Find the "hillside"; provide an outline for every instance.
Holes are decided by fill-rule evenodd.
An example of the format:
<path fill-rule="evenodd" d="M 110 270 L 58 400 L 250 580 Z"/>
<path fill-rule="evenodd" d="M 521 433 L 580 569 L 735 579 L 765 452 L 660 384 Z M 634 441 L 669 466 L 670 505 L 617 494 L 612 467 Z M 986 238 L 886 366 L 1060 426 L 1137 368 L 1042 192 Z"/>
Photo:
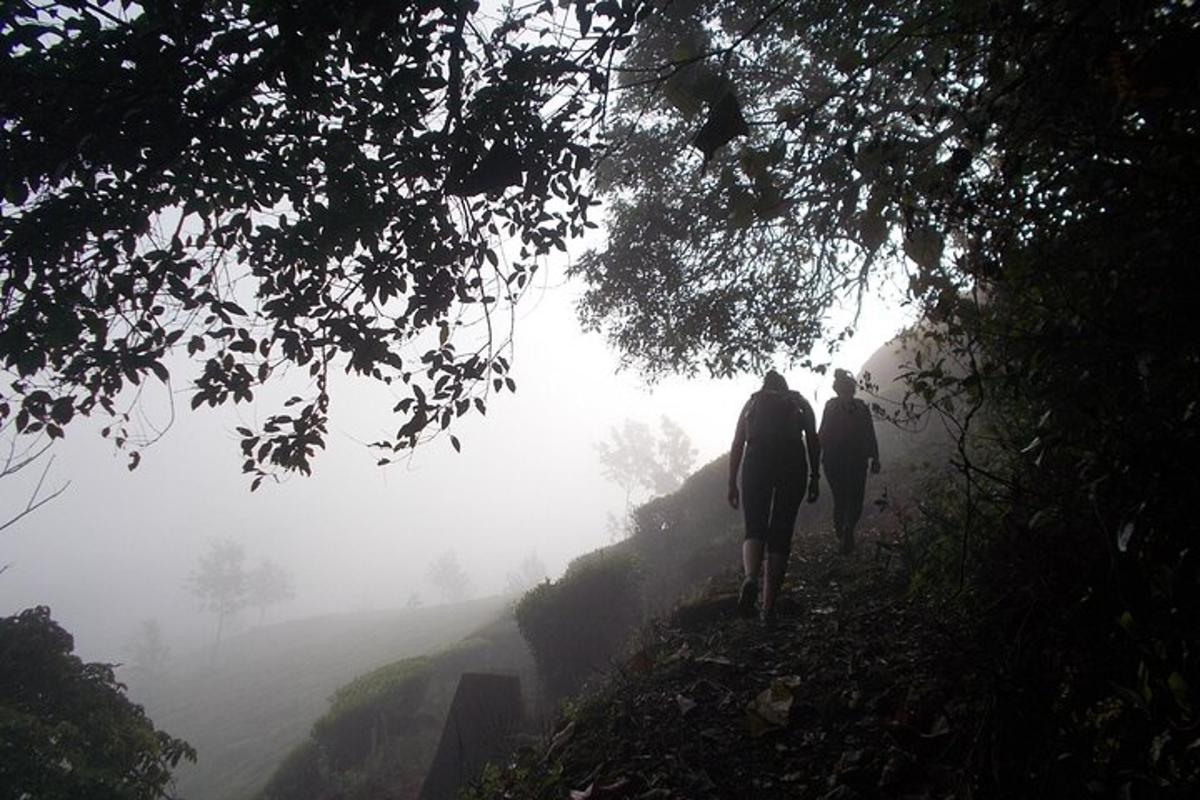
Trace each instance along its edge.
<path fill-rule="evenodd" d="M 1134 629 L 1129 618 L 1109 618 L 1087 650 L 1066 634 L 1081 614 L 1078 600 L 1067 614 L 1039 614 L 1051 573 L 1010 516 L 964 516 L 961 473 L 947 466 L 957 444 L 936 418 L 905 430 L 877 422 L 884 472 L 869 479 L 857 553 L 847 557 L 834 554 L 827 484 L 819 502 L 802 507 L 778 624 L 768 626 L 734 617 L 742 520 L 725 502 L 726 458 L 719 458 L 695 472 L 677 491 L 638 508 L 634 536 L 576 559 L 560 579 L 531 589 L 505 617 L 451 649 L 388 665 L 338 690 L 328 711 L 267 784 L 260 800 L 412 800 L 435 795 L 421 789 L 456 686 L 462 672 L 499 672 L 520 677 L 524 695 L 544 712 L 526 720 L 522 747 L 487 768 L 466 796 L 474 800 L 597 800 L 693 798 L 856 798 L 1069 797 L 1190 798 L 1200 778 L 1200 745 L 1190 730 L 1154 776 L 1127 772 L 1124 729 L 1149 718 L 1142 711 L 1163 694 L 1113 683 L 1111 665 L 1100 659 Z M 891 343 L 872 356 L 873 399 L 882 407 L 904 400 L 893 383 L 910 351 Z M 1190 684 L 1179 678 L 1165 699 L 1190 710 Z M 987 426 L 966 446 L 995 445 Z M 1171 748 L 1173 740 L 1160 735 L 1156 747 Z"/>
<path fill-rule="evenodd" d="M 256 791 L 326 709 L 331 693 L 354 677 L 395 659 L 418 655 L 453 643 L 498 615 L 506 604 L 502 598 L 489 598 L 451 606 L 333 615 L 264 626 L 224 641 L 215 660 L 207 649 L 177 659 L 165 677 L 154 683 L 135 686 L 136 696 L 159 726 L 190 742 L 199 751 L 196 765 L 181 765 L 176 774 L 178 795 L 189 800 L 242 800 Z"/>
<path fill-rule="evenodd" d="M 537 734 L 551 721 L 546 712 L 587 684 L 595 684 L 620 665 L 623 643 L 647 620 L 668 614 L 681 603 L 711 597 L 729 586 L 742 534 L 741 515 L 726 502 L 727 457 L 721 456 L 698 470 L 675 492 L 648 502 L 636 511 L 636 533 L 630 538 L 577 558 L 560 580 L 540 586 L 518 604 L 516 618 L 506 615 L 454 647 L 392 662 L 340 688 L 305 739 L 302 729 L 289 731 L 294 748 L 260 793 L 262 800 L 395 797 L 415 798 L 433 754 L 459 674 L 465 671 L 499 671 L 522 676 L 522 690 L 531 713 L 526 732 Z M 890 430 L 880 423 L 885 473 L 869 478 L 863 527 L 894 531 L 903 501 L 927 470 L 921 444 L 909 446 L 906 439 L 931 440 L 933 435 Z M 825 545 L 831 508 L 827 486 L 819 502 L 803 506 L 798 523 L 797 552 Z M 904 351 L 888 344 L 874 355 L 869 366 L 885 376 L 898 374 Z M 896 537 L 888 533 L 880 556 L 898 563 Z M 532 655 L 539 668 L 536 676 L 525 640 L 535 638 Z M 894 396 L 894 390 L 884 385 L 879 396 Z"/>
<path fill-rule="evenodd" d="M 517 753 L 509 769 L 492 768 L 469 796 L 474 800 L 508 797 L 536 800 L 556 798 L 775 798 L 962 797 L 976 741 L 977 677 L 969 668 L 972 658 L 952 631 L 940 625 L 921 602 L 906 595 L 903 576 L 870 530 L 857 557 L 835 556 L 832 537 L 817 531 L 796 541 L 779 621 L 772 627 L 734 617 L 737 575 L 731 570 L 713 583 L 711 593 L 650 624 L 608 681 L 568 711 L 550 740 Z"/>

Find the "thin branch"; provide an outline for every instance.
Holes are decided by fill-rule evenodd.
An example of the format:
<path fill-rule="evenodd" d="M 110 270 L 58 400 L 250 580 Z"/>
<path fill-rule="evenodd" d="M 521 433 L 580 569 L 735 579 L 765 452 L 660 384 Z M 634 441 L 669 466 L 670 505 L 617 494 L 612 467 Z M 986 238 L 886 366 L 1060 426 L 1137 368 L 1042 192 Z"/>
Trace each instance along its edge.
<path fill-rule="evenodd" d="M 42 506 L 61 495 L 70 485 L 70 481 L 68 481 L 47 496 L 38 499 L 48 473 L 55 457 L 51 456 L 47 462 L 39 479 L 24 509 L 15 516 L 0 525 L 0 533 L 13 525 Z"/>

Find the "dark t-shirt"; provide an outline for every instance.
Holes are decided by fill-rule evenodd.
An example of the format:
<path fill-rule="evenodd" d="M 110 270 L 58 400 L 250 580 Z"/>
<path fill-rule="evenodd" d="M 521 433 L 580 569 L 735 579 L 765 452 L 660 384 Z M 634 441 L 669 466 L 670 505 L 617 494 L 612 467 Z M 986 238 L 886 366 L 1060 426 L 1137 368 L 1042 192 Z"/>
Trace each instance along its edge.
<path fill-rule="evenodd" d="M 836 397 L 829 400 L 824 407 L 819 434 L 825 463 L 864 463 L 871 458 L 878 458 L 878 448 L 870 410 L 866 403 L 855 398 Z"/>
<path fill-rule="evenodd" d="M 766 461 L 788 470 L 802 470 L 807 462 L 806 437 L 815 434 L 815 415 L 809 403 L 797 392 L 762 390 L 753 394 L 742 410 L 742 422 L 745 426 L 747 442 L 746 458 L 757 462 Z"/>

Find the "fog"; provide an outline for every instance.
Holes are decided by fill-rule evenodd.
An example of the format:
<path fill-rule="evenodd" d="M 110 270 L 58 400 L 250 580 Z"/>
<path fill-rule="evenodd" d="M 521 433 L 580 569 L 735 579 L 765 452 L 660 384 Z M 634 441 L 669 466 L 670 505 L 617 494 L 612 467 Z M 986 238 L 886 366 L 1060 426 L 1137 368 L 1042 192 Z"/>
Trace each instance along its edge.
<path fill-rule="evenodd" d="M 427 575 L 437 556 L 452 550 L 471 580 L 471 597 L 500 593 L 522 560 L 535 553 L 554 577 L 576 556 L 611 540 L 605 518 L 624 509 L 625 492 L 604 480 L 594 445 L 628 417 L 653 424 L 665 414 L 686 430 L 698 452 L 697 467 L 726 451 L 740 405 L 758 383 L 757 375 L 722 381 L 674 378 L 649 387 L 638 374 L 617 371 L 618 360 L 599 335 L 581 333 L 575 319 L 573 285 L 542 286 L 518 311 L 513 357 L 517 393 L 492 396 L 486 417 L 471 415 L 454 424 L 463 451 L 456 454 L 444 435 L 396 465 L 377 467 L 378 453 L 365 446 L 399 427 L 390 410 L 395 401 L 387 387 L 342 376 L 333 382 L 330 435 L 311 477 L 294 477 L 250 493 L 234 428 L 275 410 L 270 403 L 189 412 L 185 370 L 173 370 L 173 396 L 158 382 L 147 383 L 141 405 L 151 427 L 169 427 L 159 441 L 144 450 L 140 467 L 129 472 L 126 456 L 97 434 L 101 421 L 79 421 L 55 447 L 44 491 L 70 481 L 62 495 L 0 534 L 0 612 L 6 615 L 35 604 L 49 605 L 86 660 L 122 661 L 141 621 L 157 620 L 174 654 L 212 642 L 216 621 L 187 590 L 187 579 L 210 540 L 231 539 L 243 544 L 248 567 L 269 558 L 291 574 L 296 597 L 266 612 L 265 622 L 347 611 L 403 607 L 415 593 L 426 606 L 442 601 Z M 866 299 L 857 335 L 842 347 L 835 362 L 855 369 L 902 325 L 903 313 L 879 297 Z M 0 502 L 8 518 L 25 504 L 41 469 L 36 466 L 0 483 Z M 789 381 L 817 406 L 831 394 L 822 376 L 784 369 Z M 246 611 L 233 624 L 234 631 L 258 624 L 258 611 Z"/>

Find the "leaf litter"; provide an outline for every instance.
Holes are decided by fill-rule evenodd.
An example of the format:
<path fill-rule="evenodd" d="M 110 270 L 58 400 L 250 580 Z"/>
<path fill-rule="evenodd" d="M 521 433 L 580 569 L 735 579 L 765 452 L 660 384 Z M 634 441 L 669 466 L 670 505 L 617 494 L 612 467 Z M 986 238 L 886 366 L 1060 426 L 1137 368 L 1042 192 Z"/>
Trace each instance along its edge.
<path fill-rule="evenodd" d="M 947 798 L 968 796 L 961 769 L 967 758 L 972 713 L 962 699 L 956 648 L 944 643 L 947 631 L 932 621 L 929 609 L 906 595 L 903 578 L 865 556 L 837 556 L 832 536 L 798 539 L 781 601 L 779 620 L 772 627 L 728 615 L 691 617 L 684 613 L 650 624 L 628 666 L 577 704 L 536 765 L 520 769 L 521 755 L 500 775 L 497 796 L 537 800 L 732 798 L 842 800 L 858 798 Z M 735 596 L 739 580 L 732 572 L 712 590 Z"/>

